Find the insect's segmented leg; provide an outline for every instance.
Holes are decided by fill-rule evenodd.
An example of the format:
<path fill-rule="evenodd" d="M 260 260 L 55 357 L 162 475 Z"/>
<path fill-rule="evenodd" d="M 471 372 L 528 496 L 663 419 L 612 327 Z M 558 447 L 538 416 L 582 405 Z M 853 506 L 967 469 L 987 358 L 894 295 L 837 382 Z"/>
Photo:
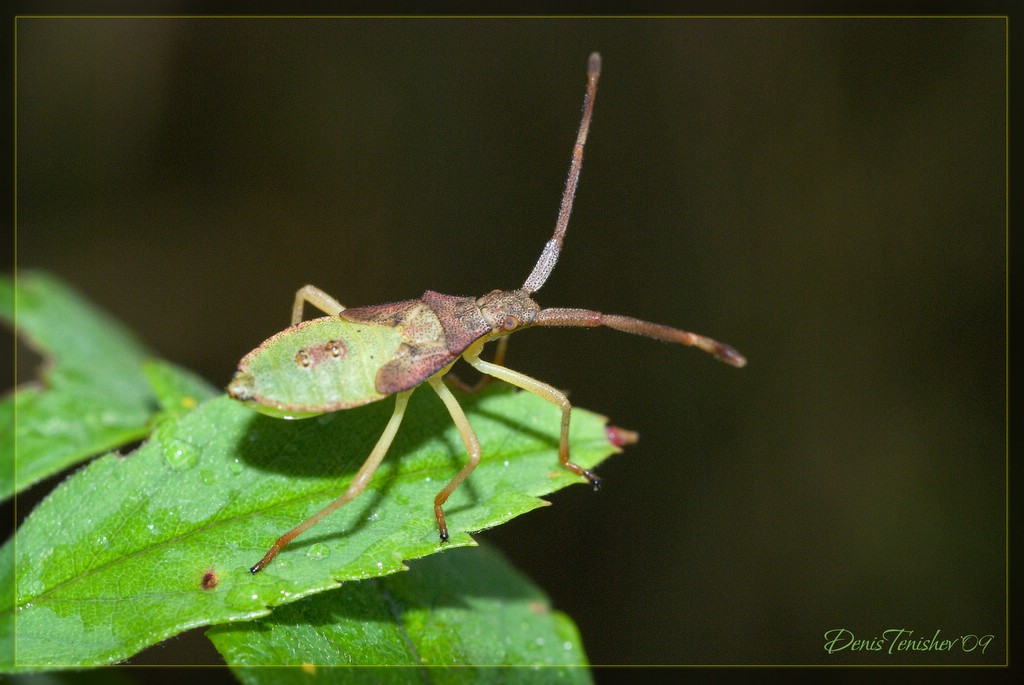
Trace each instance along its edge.
<path fill-rule="evenodd" d="M 492 363 L 500 366 L 504 366 L 508 343 L 510 337 L 509 335 L 505 335 L 497 339 L 497 345 Z M 485 376 L 485 378 L 489 378 L 489 376 Z"/>
<path fill-rule="evenodd" d="M 446 521 L 443 513 L 442 506 L 454 491 L 469 475 L 476 467 L 480 461 L 481 451 L 479 442 L 460 405 L 438 375 L 427 380 L 444 403 L 461 435 L 465 448 L 469 456 L 469 460 L 459 472 L 437 495 L 434 502 L 434 511 L 441 540 L 446 542 L 449 536 Z"/>
<path fill-rule="evenodd" d="M 401 423 L 408 401 L 414 389 L 397 394 L 394 411 L 380 438 L 344 494 L 288 532 L 281 536 L 259 562 L 250 568 L 251 573 L 257 573 L 268 564 L 277 554 L 282 549 L 296 537 L 320 521 L 325 517 L 362 493 L 386 454 Z"/>
<path fill-rule="evenodd" d="M 291 326 L 302 321 L 303 308 L 306 301 L 329 315 L 335 316 L 346 308 L 327 293 L 312 285 L 305 285 L 296 292 L 292 311 Z"/>
<path fill-rule="evenodd" d="M 453 374 L 449 373 L 445 377 L 448 383 L 455 387 L 462 392 L 470 393 L 474 393 L 479 391 L 488 385 L 495 377 L 483 374 L 475 383 L 471 385 L 463 381 Z M 506 355 L 508 345 L 509 335 L 498 338 L 493 359 L 493 363 L 500 366 L 504 364 L 504 360 Z"/>
<path fill-rule="evenodd" d="M 568 440 L 571 412 L 571 405 L 565 394 L 543 382 L 521 373 L 493 363 L 481 360 L 478 355 L 479 348 L 471 348 L 462 354 L 466 361 L 483 374 L 489 375 L 509 383 L 534 394 L 558 406 L 562 412 L 561 430 L 559 444 L 559 459 L 564 467 L 588 480 L 597 491 L 600 487 L 601 481 L 594 473 L 581 467 L 570 460 Z"/>

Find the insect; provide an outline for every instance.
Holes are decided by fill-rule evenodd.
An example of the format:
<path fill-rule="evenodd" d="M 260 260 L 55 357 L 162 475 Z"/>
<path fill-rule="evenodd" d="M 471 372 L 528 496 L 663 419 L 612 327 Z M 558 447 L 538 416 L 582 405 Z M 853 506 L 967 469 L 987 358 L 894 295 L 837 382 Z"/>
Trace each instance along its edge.
<path fill-rule="evenodd" d="M 230 396 L 265 414 L 293 420 L 360 406 L 394 395 L 395 408 L 379 440 L 343 495 L 280 537 L 250 570 L 254 574 L 264 568 L 288 543 L 340 507 L 360 495 L 384 457 L 398 429 L 412 391 L 427 382 L 444 403 L 461 436 L 469 458 L 464 466 L 434 498 L 434 514 L 442 543 L 449 535 L 442 505 L 480 462 L 481 449 L 471 425 L 443 378 L 460 356 L 486 377 L 500 379 L 551 402 L 562 410 L 558 455 L 562 466 L 600 488 L 600 478 L 571 461 L 568 440 L 571 406 L 565 394 L 550 385 L 502 365 L 508 334 L 529 327 L 606 327 L 667 342 L 695 346 L 736 367 L 745 366 L 746 359 L 731 347 L 703 336 L 664 325 L 628 317 L 575 308 L 541 308 L 530 296 L 541 288 L 557 263 L 573 205 L 602 62 L 598 53 L 590 55 L 582 116 L 554 232 L 522 287 L 511 291 L 494 290 L 480 298 L 447 295 L 427 290 L 421 298 L 374 306 L 347 308 L 320 289 L 308 284 L 295 293 L 291 327 L 271 337 L 243 358 L 227 389 Z M 303 309 L 307 302 L 329 315 L 302 322 Z M 485 343 L 499 341 L 493 362 L 479 357 Z"/>

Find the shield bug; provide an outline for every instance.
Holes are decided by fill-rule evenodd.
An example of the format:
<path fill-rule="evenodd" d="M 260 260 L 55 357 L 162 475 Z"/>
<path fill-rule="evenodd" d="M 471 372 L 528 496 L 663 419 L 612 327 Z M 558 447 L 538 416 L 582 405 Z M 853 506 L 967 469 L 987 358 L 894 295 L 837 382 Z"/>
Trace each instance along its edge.
<path fill-rule="evenodd" d="M 228 388 L 229 395 L 263 413 L 284 418 L 302 418 L 359 406 L 394 396 L 395 408 L 380 438 L 345 492 L 336 500 L 276 540 L 264 557 L 250 569 L 254 574 L 266 566 L 290 541 L 360 494 L 383 459 L 399 427 L 411 393 L 425 381 L 442 399 L 459 431 L 469 456 L 468 462 L 434 498 L 434 514 L 442 543 L 449 537 L 443 506 L 454 490 L 471 474 L 481 458 L 480 445 L 468 420 L 442 378 L 460 356 L 486 377 L 498 378 L 549 401 L 562 409 L 559 454 L 561 465 L 599 488 L 599 477 L 571 461 L 568 442 L 571 407 L 566 395 L 552 386 L 502 365 L 508 334 L 531 326 L 606 327 L 663 341 L 698 347 L 730 365 L 742 367 L 747 361 L 732 347 L 690 332 L 629 317 L 576 308 L 542 308 L 530 297 L 543 286 L 558 260 L 575 195 L 600 72 L 600 55 L 590 55 L 583 112 L 554 232 L 522 287 L 511 291 L 494 290 L 480 298 L 425 292 L 419 299 L 348 309 L 322 290 L 308 284 L 296 292 L 291 327 L 275 335 L 244 357 Z M 308 302 L 329 316 L 302 322 L 303 306 Z M 485 343 L 499 341 L 494 361 L 485 361 L 479 356 Z"/>

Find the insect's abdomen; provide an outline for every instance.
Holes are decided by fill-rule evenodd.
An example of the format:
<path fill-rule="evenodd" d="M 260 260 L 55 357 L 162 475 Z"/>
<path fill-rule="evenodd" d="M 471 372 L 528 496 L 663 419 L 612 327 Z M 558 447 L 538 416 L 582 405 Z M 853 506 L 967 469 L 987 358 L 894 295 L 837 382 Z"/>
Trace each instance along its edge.
<path fill-rule="evenodd" d="M 377 376 L 382 366 L 391 361 L 402 342 L 397 329 L 390 327 L 357 324 L 334 317 L 324 317 L 299 323 L 273 336 L 241 360 L 237 373 L 228 388 L 229 394 L 264 413 L 287 418 L 300 418 L 357 406 L 379 400 L 391 393 L 378 390 Z"/>

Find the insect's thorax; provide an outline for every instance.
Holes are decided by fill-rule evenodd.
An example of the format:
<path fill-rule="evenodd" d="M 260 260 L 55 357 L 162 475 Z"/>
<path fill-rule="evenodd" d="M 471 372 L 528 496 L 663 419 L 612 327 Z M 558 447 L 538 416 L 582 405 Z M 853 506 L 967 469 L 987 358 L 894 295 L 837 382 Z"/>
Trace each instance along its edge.
<path fill-rule="evenodd" d="M 447 348 L 450 353 L 457 356 L 467 349 L 471 344 L 483 338 L 493 338 L 532 324 L 540 307 L 522 291 L 507 291 L 495 290 L 479 298 L 447 295 L 427 290 L 421 300 L 430 307 L 436 315 L 444 331 Z"/>
<path fill-rule="evenodd" d="M 453 362 L 475 342 L 500 336 L 533 323 L 539 308 L 523 291 L 495 291 L 480 298 L 449 295 L 427 290 L 420 299 L 368 307 L 344 309 L 339 315 L 341 319 L 354 323 L 393 329 L 399 336 L 399 346 L 388 353 L 376 376 L 375 384 L 377 392 L 391 394 L 414 387 Z"/>

